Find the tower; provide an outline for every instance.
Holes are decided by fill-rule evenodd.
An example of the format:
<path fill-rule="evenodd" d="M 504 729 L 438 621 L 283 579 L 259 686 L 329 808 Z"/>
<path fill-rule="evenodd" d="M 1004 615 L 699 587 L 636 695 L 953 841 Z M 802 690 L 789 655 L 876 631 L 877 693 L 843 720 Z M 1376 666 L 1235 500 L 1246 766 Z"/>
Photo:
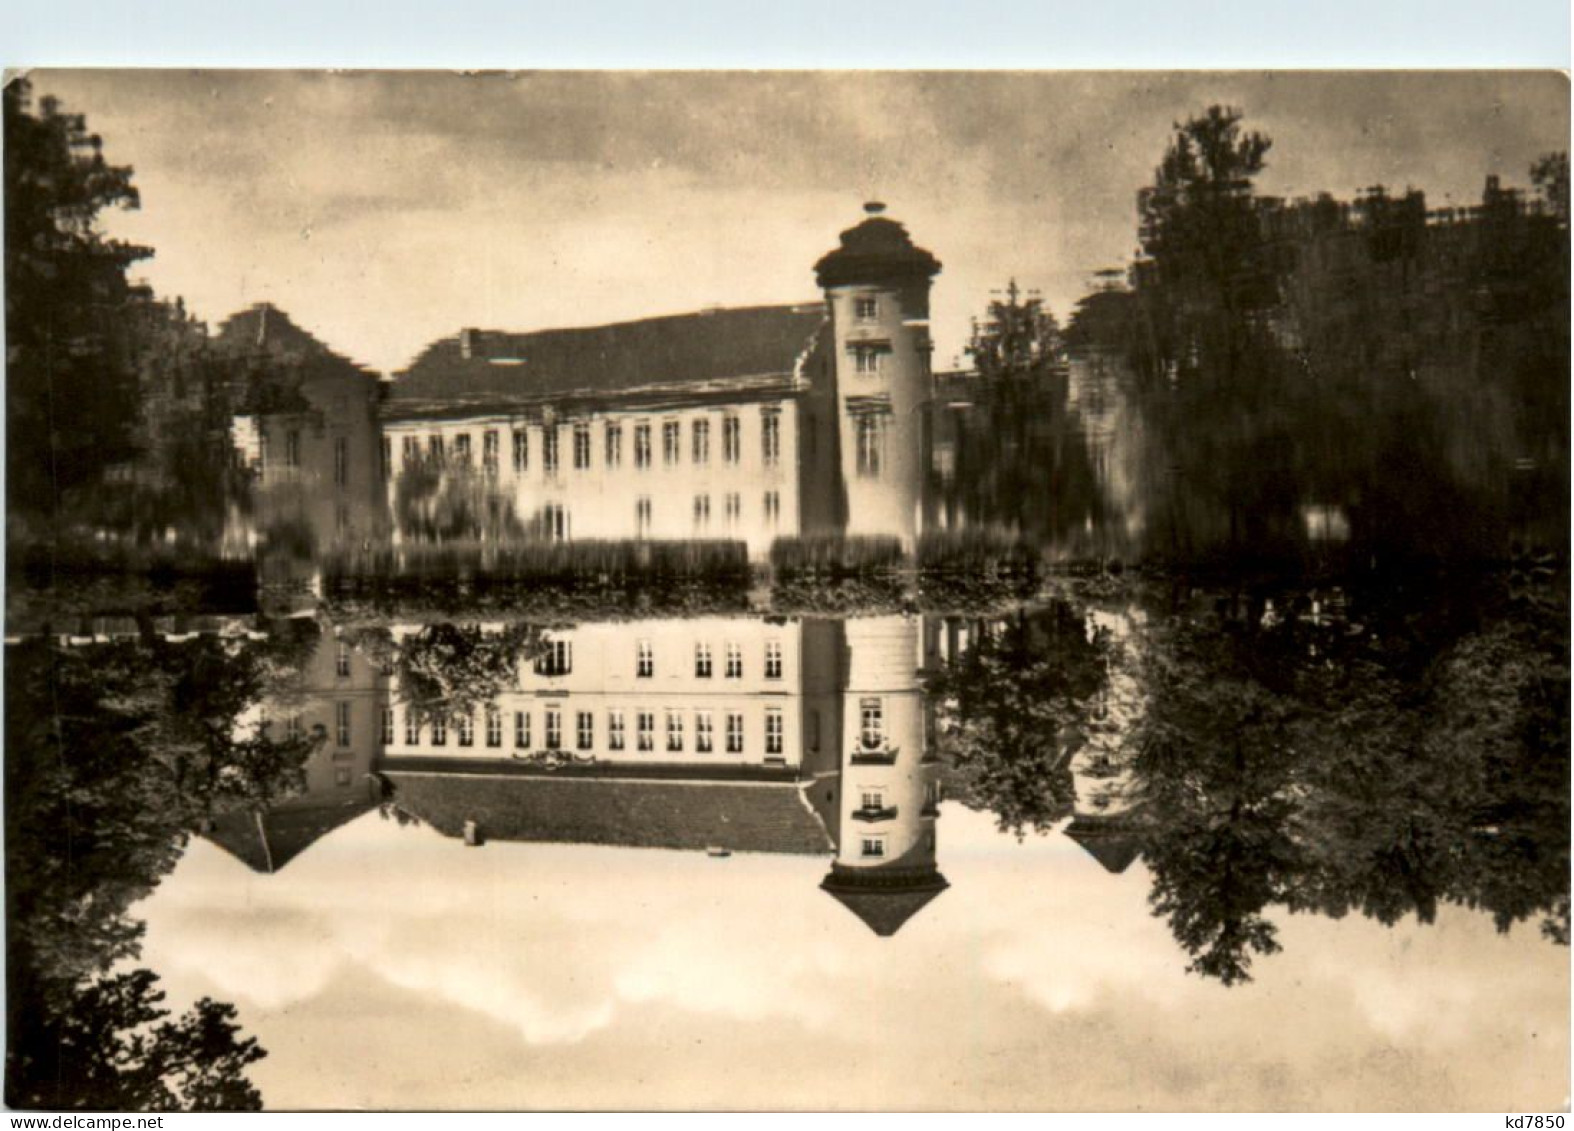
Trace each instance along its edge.
<path fill-rule="evenodd" d="M 942 266 L 931 253 L 915 245 L 903 225 L 882 215 L 885 205 L 875 202 L 864 205 L 868 218 L 840 235 L 840 246 L 819 259 L 815 270 L 831 314 L 831 363 L 834 370 L 841 476 L 846 498 L 846 535 L 895 535 L 910 553 L 921 530 L 924 430 L 933 381 L 930 367 L 929 298 L 931 282 Z"/>
<path fill-rule="evenodd" d="M 938 814 L 938 764 L 928 756 L 924 697 L 918 685 L 921 634 L 918 620 L 898 616 L 849 619 L 845 625 L 847 652 L 841 742 L 840 806 L 836 858 L 821 887 L 855 913 L 878 935 L 890 936 L 949 885 L 936 868 L 935 824 Z"/>

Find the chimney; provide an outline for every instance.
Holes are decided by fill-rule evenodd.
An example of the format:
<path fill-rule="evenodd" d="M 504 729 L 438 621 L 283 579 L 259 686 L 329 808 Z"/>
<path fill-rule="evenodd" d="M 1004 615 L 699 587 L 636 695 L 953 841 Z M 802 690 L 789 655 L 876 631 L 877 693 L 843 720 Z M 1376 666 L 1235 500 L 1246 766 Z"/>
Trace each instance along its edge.
<path fill-rule="evenodd" d="M 459 342 L 461 358 L 467 360 L 473 358 L 478 331 L 473 328 L 465 328 L 460 331 Z"/>

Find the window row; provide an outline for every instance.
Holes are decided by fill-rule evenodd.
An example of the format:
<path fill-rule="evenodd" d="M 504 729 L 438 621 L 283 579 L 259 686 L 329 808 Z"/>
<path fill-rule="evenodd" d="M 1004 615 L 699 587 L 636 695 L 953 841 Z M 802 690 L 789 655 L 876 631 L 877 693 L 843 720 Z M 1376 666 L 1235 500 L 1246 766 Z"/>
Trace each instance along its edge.
<path fill-rule="evenodd" d="M 653 641 L 639 638 L 636 642 L 635 673 L 637 678 L 653 678 L 655 673 L 655 658 Z M 781 679 L 783 671 L 783 653 L 780 641 L 767 641 L 764 646 L 764 676 L 768 679 Z M 744 669 L 743 649 L 739 643 L 728 641 L 725 646 L 724 657 L 725 664 L 724 673 L 727 679 L 742 679 Z M 711 678 L 714 674 L 713 651 L 710 642 L 699 642 L 694 647 L 694 675 L 698 678 Z"/>
<path fill-rule="evenodd" d="M 662 464 L 669 466 L 681 463 L 686 448 L 691 464 L 708 465 L 712 452 L 712 420 L 700 417 L 689 422 L 689 442 L 684 445 L 682 420 L 664 420 L 660 425 Z M 444 434 L 431 434 L 424 438 L 412 435 L 402 437 L 401 456 L 406 468 L 422 463 L 471 465 L 473 440 L 468 432 L 453 435 L 451 450 Z M 774 406 L 761 409 L 761 459 L 766 466 L 776 466 L 781 460 L 781 416 Z M 570 456 L 574 470 L 591 469 L 595 447 L 591 423 L 581 422 L 566 426 L 570 435 Z M 719 457 L 724 463 L 739 464 L 742 454 L 742 420 L 737 414 L 729 413 L 720 418 Z M 549 425 L 541 427 L 539 460 L 544 473 L 550 476 L 559 472 L 563 455 L 561 434 L 565 426 Z M 607 420 L 602 426 L 602 464 L 609 468 L 621 467 L 623 460 L 624 423 Z M 632 424 L 632 462 L 637 469 L 653 466 L 653 423 L 643 421 Z M 519 475 L 531 467 L 531 437 L 527 428 L 510 429 L 512 470 Z M 482 431 L 481 466 L 487 474 L 497 475 L 500 463 L 500 429 Z M 384 441 L 384 464 L 391 463 L 391 438 Z"/>
<path fill-rule="evenodd" d="M 692 721 L 693 751 L 700 754 L 713 753 L 719 740 L 727 754 L 746 754 L 744 714 L 736 712 L 722 712 L 719 721 L 722 729 L 718 737 L 716 712 L 701 709 L 688 713 L 674 709 L 663 712 L 662 749 L 669 754 L 686 752 L 686 724 Z M 607 709 L 604 716 L 606 751 L 619 752 L 630 749 L 629 722 L 633 723 L 632 749 L 638 752 L 655 752 L 658 743 L 657 714 L 653 711 L 626 712 L 620 708 Z M 476 740 L 474 715 L 434 717 L 426 727 L 415 713 L 406 711 L 403 732 L 404 746 L 419 746 L 425 729 L 433 746 L 447 746 L 451 724 L 457 747 L 474 747 Z M 548 751 L 565 749 L 565 712 L 559 707 L 546 707 L 541 716 L 540 748 Z M 766 708 L 762 746 L 766 757 L 783 755 L 784 749 L 784 722 L 780 708 Z M 588 752 L 596 749 L 596 713 L 591 711 L 573 711 L 572 749 Z M 535 749 L 534 712 L 521 710 L 513 712 L 513 749 L 525 751 Z M 504 720 L 501 711 L 489 708 L 483 712 L 484 740 L 487 748 L 501 748 L 504 743 Z M 394 746 L 396 731 L 395 709 L 389 706 L 383 710 L 382 735 L 385 745 Z"/>
<path fill-rule="evenodd" d="M 710 494 L 699 494 L 692 497 L 693 533 L 704 534 L 710 529 L 712 510 Z M 635 517 L 636 535 L 641 538 L 649 537 L 653 528 L 653 504 L 650 496 L 639 496 L 635 503 Z M 742 523 L 742 498 L 739 493 L 729 492 L 722 497 L 723 528 L 731 531 Z M 779 491 L 768 491 L 763 494 L 762 509 L 768 523 L 774 526 L 779 522 L 781 510 Z"/>

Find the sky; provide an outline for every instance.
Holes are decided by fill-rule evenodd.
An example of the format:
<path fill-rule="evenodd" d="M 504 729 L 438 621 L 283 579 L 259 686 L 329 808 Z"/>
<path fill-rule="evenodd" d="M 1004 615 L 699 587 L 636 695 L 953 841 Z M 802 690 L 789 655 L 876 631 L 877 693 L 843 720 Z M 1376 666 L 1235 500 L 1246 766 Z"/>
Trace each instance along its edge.
<path fill-rule="evenodd" d="M 828 865 L 820 858 L 490 842 L 482 849 L 369 814 L 333 832 L 274 875 L 260 875 L 201 839 L 139 911 L 149 924 L 141 962 L 159 973 L 177 1009 L 205 994 L 237 1005 L 240 1023 L 270 1054 L 250 1071 L 270 1108 L 513 1109 L 697 1108 L 1163 1110 L 1561 1110 L 1568 1100 L 1568 952 L 1540 938 L 1533 922 L 1498 935 L 1487 916 L 1444 907 L 1435 925 L 1278 915 L 1283 953 L 1256 961 L 1253 984 L 1229 989 L 1184 973 L 1185 957 L 1147 903 L 1149 879 L 1141 863 L 1114 877 L 1059 831 L 1019 841 L 996 830 L 991 816 L 943 804 L 938 861 L 951 886 L 891 938 L 882 940 L 817 887 Z"/>
<path fill-rule="evenodd" d="M 1274 195 L 1352 194 L 1369 185 L 1424 188 L 1434 207 L 1474 203 L 1489 172 L 1522 186 L 1537 155 L 1568 146 L 1568 80 L 1555 72 L 972 72 L 549 72 L 517 73 L 34 71 L 34 95 L 53 94 L 103 136 L 108 160 L 134 167 L 142 208 L 105 217 L 106 230 L 157 250 L 136 272 L 212 324 L 256 301 L 271 301 L 337 351 L 386 374 L 405 366 L 425 344 L 469 326 L 519 331 L 585 325 L 705 308 L 799 301 L 816 296 L 812 265 L 876 198 L 945 264 L 933 294 L 937 365 L 960 359 L 971 322 L 1011 277 L 1036 290 L 1062 319 L 1100 269 L 1125 266 L 1135 250 L 1135 195 L 1160 159 L 1174 123 L 1217 102 L 1237 106 L 1274 142 L 1259 188 Z"/>

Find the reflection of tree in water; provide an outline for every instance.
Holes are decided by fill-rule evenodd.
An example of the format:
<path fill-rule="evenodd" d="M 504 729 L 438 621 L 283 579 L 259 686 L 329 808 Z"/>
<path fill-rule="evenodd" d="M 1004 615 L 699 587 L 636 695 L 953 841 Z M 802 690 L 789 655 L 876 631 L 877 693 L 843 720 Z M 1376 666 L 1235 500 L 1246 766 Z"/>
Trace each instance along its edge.
<path fill-rule="evenodd" d="M 1002 828 L 1020 835 L 1026 830 L 1042 831 L 1066 814 L 1074 797 L 1070 761 L 1081 744 L 1106 683 L 1107 642 L 1102 635 L 1090 633 L 1084 618 L 1063 601 L 1039 610 L 1017 612 L 1008 617 L 967 622 L 974 642 L 929 679 L 927 689 L 936 708 L 938 751 L 948 766 L 948 792 L 965 804 L 994 811 Z"/>
<path fill-rule="evenodd" d="M 400 699 L 417 720 L 473 715 L 478 708 L 495 703 L 501 693 L 518 688 L 519 664 L 535 658 L 542 650 L 545 635 L 538 626 L 524 623 L 508 624 L 496 630 L 445 622 L 425 626 L 402 637 L 385 628 L 359 629 L 347 635 L 383 672 L 397 677 Z"/>
<path fill-rule="evenodd" d="M 1567 579 L 1519 583 L 1486 577 L 1451 585 L 1411 582 L 1407 589 L 1330 602 L 1327 595 L 1194 597 L 1143 619 L 1127 642 L 1087 628 L 1098 620 L 1069 603 L 974 626 L 976 642 L 929 681 L 939 721 L 937 738 L 959 800 L 994 812 L 1006 831 L 1044 830 L 1066 815 L 1074 799 L 1070 763 L 1079 755 L 1097 778 L 1106 763 L 1117 772 L 1152 883 L 1150 902 L 1190 958 L 1190 971 L 1231 984 L 1249 980 L 1252 959 L 1280 950 L 1271 907 L 1338 917 L 1354 911 L 1390 926 L 1412 913 L 1427 924 L 1449 903 L 1488 912 L 1500 930 L 1539 916 L 1544 936 L 1567 945 L 1569 909 L 1569 699 Z M 1123 702 L 1109 728 L 1111 701 Z"/>
<path fill-rule="evenodd" d="M 168 1020 L 154 972 L 125 968 L 138 957 L 143 926 L 129 912 L 174 868 L 193 829 L 225 810 L 263 808 L 300 787 L 301 769 L 318 740 L 302 736 L 276 740 L 265 725 L 236 728 L 237 719 L 261 702 L 299 662 L 303 639 L 275 632 L 266 642 L 202 639 L 181 643 L 115 644 L 60 650 L 41 640 L 8 648 L 6 660 L 6 824 L 8 1048 L 6 1101 L 28 1108 L 168 1109 L 255 1108 L 261 1097 L 244 1078 L 244 1068 L 265 1055 L 252 1039 L 239 1039 L 232 1006 L 204 999 L 177 1020 Z"/>
<path fill-rule="evenodd" d="M 1430 923 L 1443 902 L 1489 911 L 1500 931 L 1535 914 L 1547 915 L 1542 931 L 1559 942 L 1567 939 L 1569 779 L 1566 597 L 1473 609 L 1440 592 L 1366 610 L 1366 625 L 1309 624 L 1304 616 L 1171 618 L 1149 640 L 1145 662 L 1149 710 L 1132 736 L 1155 913 L 1166 917 L 1197 972 L 1230 983 L 1247 979 L 1252 954 L 1272 954 L 1279 946 L 1264 910 L 1271 904 L 1338 917 L 1353 909 L 1389 925 L 1411 913 Z"/>

